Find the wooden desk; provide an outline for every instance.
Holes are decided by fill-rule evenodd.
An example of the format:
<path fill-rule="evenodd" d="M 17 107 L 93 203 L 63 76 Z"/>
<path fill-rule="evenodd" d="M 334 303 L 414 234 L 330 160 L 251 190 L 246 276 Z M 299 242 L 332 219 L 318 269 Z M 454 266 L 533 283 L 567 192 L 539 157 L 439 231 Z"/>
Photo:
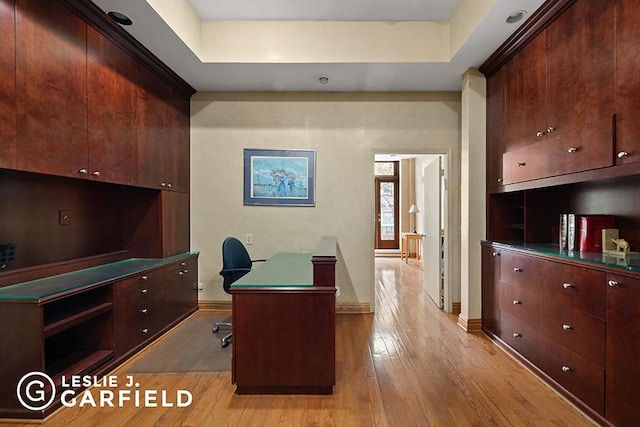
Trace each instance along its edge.
<path fill-rule="evenodd" d="M 419 261 L 421 258 L 421 243 L 422 235 L 417 233 L 406 232 L 401 234 L 401 261 L 403 258 L 408 265 L 410 243 L 412 240 L 415 241 L 416 253 L 416 259 Z"/>
<path fill-rule="evenodd" d="M 236 394 L 332 394 L 335 383 L 335 278 L 330 286 L 319 286 L 318 277 L 327 278 L 327 273 L 318 274 L 315 270 L 324 270 L 328 264 L 335 270 L 335 255 L 331 264 L 331 256 L 324 253 L 315 257 L 312 253 L 278 253 L 231 286 L 233 305 L 233 332 L 232 381 L 236 386 Z M 324 262 L 312 264 L 314 258 Z"/>

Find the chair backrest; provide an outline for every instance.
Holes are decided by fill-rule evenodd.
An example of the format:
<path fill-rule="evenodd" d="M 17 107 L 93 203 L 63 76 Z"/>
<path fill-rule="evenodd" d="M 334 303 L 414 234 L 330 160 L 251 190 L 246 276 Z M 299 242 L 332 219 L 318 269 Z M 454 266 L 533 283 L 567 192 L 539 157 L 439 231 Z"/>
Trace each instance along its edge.
<path fill-rule="evenodd" d="M 230 285 L 249 272 L 252 266 L 252 261 L 245 247 L 239 239 L 233 237 L 229 237 L 224 240 L 222 247 L 223 268 L 220 273 L 223 278 L 223 288 L 225 292 L 230 293 Z"/>

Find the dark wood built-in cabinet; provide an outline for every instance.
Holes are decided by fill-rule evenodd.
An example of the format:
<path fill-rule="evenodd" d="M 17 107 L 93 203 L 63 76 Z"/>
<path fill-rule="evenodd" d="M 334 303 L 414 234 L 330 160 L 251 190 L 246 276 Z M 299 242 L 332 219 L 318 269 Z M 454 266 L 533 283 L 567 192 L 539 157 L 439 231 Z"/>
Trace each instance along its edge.
<path fill-rule="evenodd" d="M 43 411 L 29 411 L 17 402 L 15 391 L 18 379 L 28 371 L 43 371 L 59 381 L 62 375 L 102 375 L 197 309 L 197 254 L 189 254 L 189 148 L 190 96 L 196 91 L 159 60 L 89 0 L 0 0 L 0 302 L 2 362 L 0 366 L 0 417 L 41 418 L 54 411 L 56 404 Z M 25 296 L 40 287 L 54 286 L 56 292 Z"/>
<path fill-rule="evenodd" d="M 639 183 L 640 99 L 640 31 L 636 22 L 640 16 L 640 4 L 632 0 L 597 2 L 586 0 L 549 0 L 480 67 L 487 78 L 487 238 L 482 247 L 482 330 L 600 423 L 624 426 L 640 424 L 636 397 L 640 392 L 640 370 L 635 359 L 640 352 L 637 342 L 640 337 L 640 262 L 606 257 L 599 253 L 583 253 L 559 248 L 559 216 L 564 213 L 614 215 L 621 236 L 629 242 L 633 251 L 640 249 L 640 192 Z"/>

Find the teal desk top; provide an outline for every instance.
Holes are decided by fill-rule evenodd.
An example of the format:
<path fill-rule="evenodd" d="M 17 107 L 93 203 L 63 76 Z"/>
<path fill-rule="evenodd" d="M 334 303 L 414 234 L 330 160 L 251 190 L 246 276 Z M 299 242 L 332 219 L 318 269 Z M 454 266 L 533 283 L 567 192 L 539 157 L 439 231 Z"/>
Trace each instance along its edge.
<path fill-rule="evenodd" d="M 34 302 L 57 294 L 92 285 L 125 278 L 151 268 L 166 265 L 196 253 L 186 253 L 166 258 L 132 258 L 107 264 L 57 275 L 21 283 L 0 288 L 0 300 L 27 300 Z"/>
<path fill-rule="evenodd" d="M 259 264 L 250 272 L 232 284 L 231 289 L 235 288 L 258 287 L 313 287 L 313 265 L 311 261 L 313 254 L 304 252 L 290 253 L 283 252 L 276 254 L 263 264 Z"/>

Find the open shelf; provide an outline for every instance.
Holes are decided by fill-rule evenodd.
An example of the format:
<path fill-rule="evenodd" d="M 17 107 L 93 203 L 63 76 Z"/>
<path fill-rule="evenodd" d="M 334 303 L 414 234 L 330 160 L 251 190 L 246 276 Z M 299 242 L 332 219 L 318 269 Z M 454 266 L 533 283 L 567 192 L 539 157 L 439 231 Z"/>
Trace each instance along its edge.
<path fill-rule="evenodd" d="M 59 360 L 47 367 L 47 373 L 51 375 L 56 385 L 60 385 L 62 377 L 69 377 L 75 375 L 85 375 L 93 371 L 114 357 L 114 352 L 111 350 L 97 350 L 92 352 L 86 351 L 78 351 L 70 354 L 64 358 Z"/>
<path fill-rule="evenodd" d="M 106 302 L 89 308 L 73 315 L 67 316 L 59 320 L 49 324 L 44 327 L 44 337 L 47 338 L 64 331 L 92 318 L 112 310 L 113 304 L 110 302 Z"/>

